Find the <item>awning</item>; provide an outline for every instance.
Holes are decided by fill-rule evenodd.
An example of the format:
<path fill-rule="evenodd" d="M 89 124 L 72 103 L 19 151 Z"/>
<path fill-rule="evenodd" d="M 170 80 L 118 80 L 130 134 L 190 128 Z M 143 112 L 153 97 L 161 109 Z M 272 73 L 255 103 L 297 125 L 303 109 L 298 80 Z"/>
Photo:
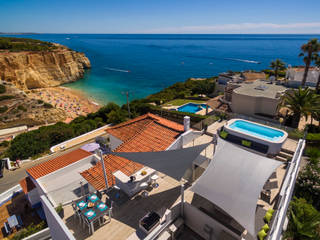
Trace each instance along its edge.
<path fill-rule="evenodd" d="M 265 183 L 270 176 L 282 163 L 245 150 L 219 138 L 217 148 L 212 160 L 206 170 L 194 184 L 190 190 L 205 198 L 222 209 L 232 217 L 247 230 L 253 236 L 255 236 L 255 213 L 259 196 L 262 189 Z"/>
<path fill-rule="evenodd" d="M 192 166 L 192 162 L 198 157 L 203 150 L 212 143 L 205 143 L 207 144 L 198 145 L 193 147 L 180 149 L 176 150 L 172 150 L 156 152 L 110 152 L 110 154 L 118 156 L 137 162 L 161 172 L 179 181 L 180 181 L 188 169 Z"/>

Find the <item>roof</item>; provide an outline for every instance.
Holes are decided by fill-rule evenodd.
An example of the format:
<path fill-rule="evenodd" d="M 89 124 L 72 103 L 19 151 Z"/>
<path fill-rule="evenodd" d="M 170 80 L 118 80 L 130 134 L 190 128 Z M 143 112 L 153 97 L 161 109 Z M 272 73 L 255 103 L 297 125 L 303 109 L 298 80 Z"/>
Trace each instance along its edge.
<path fill-rule="evenodd" d="M 49 160 L 31 168 L 27 169 L 27 173 L 35 179 L 42 177 L 48 174 L 56 171 L 69 165 L 89 156 L 93 154 L 82 149 L 77 149 L 75 150 L 70 152 L 53 159 Z"/>
<path fill-rule="evenodd" d="M 32 180 L 31 181 L 30 177 L 25 177 L 27 178 L 22 179 L 19 183 L 24 193 L 26 194 L 32 190 L 36 187 Z"/>
<path fill-rule="evenodd" d="M 234 93 L 238 94 L 251 96 L 256 97 L 277 98 L 278 98 L 278 93 L 284 92 L 286 89 L 286 87 L 280 85 L 272 84 L 267 83 L 266 81 L 256 80 L 256 81 L 248 83 L 244 83 L 240 84 L 240 87 L 234 89 L 233 92 Z"/>
<path fill-rule="evenodd" d="M 254 81 L 258 79 L 266 79 L 266 76 L 264 72 L 243 72 L 242 74 L 245 79 L 245 81 Z"/>
<path fill-rule="evenodd" d="M 184 128 L 183 125 L 165 119 L 153 114 L 148 113 L 144 115 L 120 124 L 106 130 L 110 134 L 122 140 L 124 142 L 113 151 L 116 152 L 140 152 L 163 151 L 167 149 L 177 138 L 182 133 Z M 119 170 L 129 176 L 141 169 L 143 165 L 118 156 L 109 155 L 104 157 L 105 164 L 109 187 L 116 182 L 112 173 Z M 100 161 L 97 165 L 81 173 L 81 174 L 92 186 L 98 190 L 105 188 L 104 178 L 101 164 Z"/>
<path fill-rule="evenodd" d="M 252 236 L 256 236 L 255 229 L 255 215 L 258 199 L 265 183 L 271 175 L 282 163 L 278 161 L 250 152 L 219 138 L 216 150 L 214 154 L 213 159 L 203 173 L 191 188 L 192 191 L 205 198 L 223 210 L 233 218 L 246 229 Z"/>
<path fill-rule="evenodd" d="M 288 68 L 291 69 L 297 72 L 304 72 L 305 70 L 305 66 L 300 66 L 296 67 Z M 316 67 L 310 66 L 309 69 L 309 71 L 317 71 L 318 69 Z"/>
<path fill-rule="evenodd" d="M 158 116 L 150 113 L 141 116 L 123 123 L 117 125 L 113 127 L 107 129 L 106 132 L 120 139 L 125 142 L 145 129 L 147 125 L 151 123 L 151 122 L 156 123 L 164 127 L 171 129 L 175 131 L 183 131 L 184 129 L 183 125 L 177 123 Z"/>

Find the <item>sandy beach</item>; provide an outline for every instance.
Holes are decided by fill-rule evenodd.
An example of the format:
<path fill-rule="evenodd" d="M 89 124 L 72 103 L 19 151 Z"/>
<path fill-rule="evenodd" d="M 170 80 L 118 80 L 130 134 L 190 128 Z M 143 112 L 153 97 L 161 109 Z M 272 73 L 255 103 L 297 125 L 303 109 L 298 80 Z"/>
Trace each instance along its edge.
<path fill-rule="evenodd" d="M 52 87 L 48 88 L 43 88 L 31 90 L 27 95 L 32 98 L 41 100 L 50 104 L 57 108 L 63 109 L 67 113 L 67 118 L 64 122 L 69 122 L 73 119 L 79 116 L 85 116 L 89 113 L 97 111 L 101 106 L 95 102 L 90 100 L 85 94 L 80 91 L 64 87 Z"/>

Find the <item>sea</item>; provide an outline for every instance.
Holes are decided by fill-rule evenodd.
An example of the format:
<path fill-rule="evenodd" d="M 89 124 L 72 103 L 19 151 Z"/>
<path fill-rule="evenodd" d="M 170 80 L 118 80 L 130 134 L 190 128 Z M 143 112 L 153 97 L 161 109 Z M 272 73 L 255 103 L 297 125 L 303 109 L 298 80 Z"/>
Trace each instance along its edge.
<path fill-rule="evenodd" d="M 59 43 L 77 51 L 84 52 L 92 64 L 92 68 L 86 71 L 84 78 L 64 86 L 83 91 L 89 97 L 101 104 L 112 102 L 122 104 L 126 102 L 126 92 L 129 92 L 129 100 L 145 97 L 175 83 L 180 82 L 192 77 L 201 78 L 215 76 L 222 72 L 229 71 L 260 70 L 269 68 L 270 62 L 277 58 L 282 59 L 286 64 L 297 65 L 303 65 L 302 59 L 298 57 L 301 45 L 305 43 L 312 38 L 320 39 L 320 35 L 248 34 L 31 34 L 29 35 L 9 35 L 17 37 L 30 38 Z"/>

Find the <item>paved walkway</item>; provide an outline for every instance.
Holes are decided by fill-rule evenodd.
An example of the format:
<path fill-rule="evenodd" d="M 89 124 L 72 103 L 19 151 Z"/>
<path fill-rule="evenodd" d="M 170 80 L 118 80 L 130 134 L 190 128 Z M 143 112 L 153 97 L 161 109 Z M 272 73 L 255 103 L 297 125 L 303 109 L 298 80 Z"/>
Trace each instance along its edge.
<path fill-rule="evenodd" d="M 226 122 L 228 121 L 224 120 L 220 122 L 217 121 L 212 124 L 208 126 L 207 132 L 208 132 L 212 134 L 216 134 L 218 129 L 222 127 L 222 126 L 226 124 Z"/>

